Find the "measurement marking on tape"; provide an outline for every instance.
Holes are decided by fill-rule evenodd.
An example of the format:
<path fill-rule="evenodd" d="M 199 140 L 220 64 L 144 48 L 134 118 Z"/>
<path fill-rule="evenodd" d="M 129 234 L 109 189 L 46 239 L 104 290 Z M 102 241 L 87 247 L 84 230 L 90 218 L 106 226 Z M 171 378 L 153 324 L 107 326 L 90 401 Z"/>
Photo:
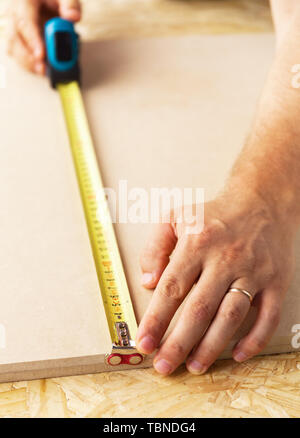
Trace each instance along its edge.
<path fill-rule="evenodd" d="M 122 264 L 105 194 L 102 180 L 99 170 L 91 136 L 78 83 L 75 81 L 63 84 L 57 84 L 57 89 L 60 95 L 65 117 L 75 169 L 83 206 L 101 293 L 113 346 L 112 352 L 107 358 L 107 364 L 116 365 L 123 363 L 134 365 L 142 362 L 143 358 L 135 349 L 134 341 L 137 329 L 137 325 Z M 98 198 L 101 193 L 101 221 L 97 215 L 98 207 Z"/>

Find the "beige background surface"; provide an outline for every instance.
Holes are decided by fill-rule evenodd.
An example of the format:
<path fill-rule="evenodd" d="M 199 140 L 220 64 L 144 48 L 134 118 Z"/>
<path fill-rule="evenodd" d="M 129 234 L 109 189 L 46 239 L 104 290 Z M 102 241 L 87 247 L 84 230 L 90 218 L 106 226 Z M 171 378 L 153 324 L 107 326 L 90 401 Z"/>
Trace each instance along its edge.
<path fill-rule="evenodd" d="M 48 86 L 46 78 L 36 78 L 7 61 L 7 83 L 1 98 L 2 140 L 1 145 L 0 200 L 4 208 L 1 215 L 1 300 L 0 321 L 6 330 L 6 347 L 0 351 L 2 380 L 57 376 L 103 369 L 103 355 L 110 352 L 110 342 L 72 164 L 58 94 Z M 226 176 L 243 144 L 272 56 L 273 38 L 269 35 L 228 36 L 191 36 L 156 39 L 85 43 L 82 55 L 83 91 L 96 149 L 106 187 L 115 189 L 117 194 L 120 181 L 125 181 L 129 189 L 141 188 L 149 194 L 152 188 L 204 188 L 205 200 L 211 199 L 223 185 Z M 129 223 L 115 224 L 138 322 L 143 315 L 151 294 L 140 286 L 139 255 L 152 224 Z M 300 302 L 297 285 L 300 273 L 298 268 L 296 279 L 286 300 L 281 324 L 265 352 L 291 352 L 292 327 L 300 319 Z M 98 363 L 98 368 L 82 368 L 83 361 L 86 365 Z M 128 209 L 135 203 L 128 201 Z M 225 356 L 231 356 L 229 348 Z"/>
<path fill-rule="evenodd" d="M 154 37 L 165 35 L 200 34 L 214 33 L 264 32 L 272 30 L 272 25 L 268 0 L 100 0 L 83 0 L 83 20 L 79 27 L 82 35 L 88 39 L 134 38 L 147 36 Z"/>
<path fill-rule="evenodd" d="M 102 416 L 166 416 L 170 417 L 191 416 L 253 417 L 257 416 L 272 417 L 298 417 L 300 412 L 299 394 L 300 386 L 300 368 L 299 353 L 256 358 L 244 364 L 236 364 L 232 360 L 218 361 L 205 376 L 193 376 L 185 371 L 184 365 L 171 377 L 163 378 L 150 369 L 141 371 L 114 373 L 103 373 L 94 375 L 2 384 L 0 386 L 0 417 L 34 417 L 63 416 L 61 417 Z M 131 8 L 134 0 L 111 0 L 99 2 L 95 0 L 86 0 L 82 3 L 91 7 L 85 15 L 85 35 L 97 38 L 97 32 L 104 37 L 112 32 L 116 37 L 142 35 L 145 31 L 150 35 L 155 36 L 161 32 L 167 35 L 206 32 L 267 31 L 271 29 L 270 15 L 267 2 L 259 0 L 187 1 L 155 0 L 135 1 L 135 7 Z M 147 14 L 139 14 L 140 9 L 146 2 L 148 6 Z M 107 26 L 97 29 L 97 19 Z M 133 18 L 129 22 L 127 18 L 130 14 Z M 103 19 L 105 13 L 108 19 Z"/>

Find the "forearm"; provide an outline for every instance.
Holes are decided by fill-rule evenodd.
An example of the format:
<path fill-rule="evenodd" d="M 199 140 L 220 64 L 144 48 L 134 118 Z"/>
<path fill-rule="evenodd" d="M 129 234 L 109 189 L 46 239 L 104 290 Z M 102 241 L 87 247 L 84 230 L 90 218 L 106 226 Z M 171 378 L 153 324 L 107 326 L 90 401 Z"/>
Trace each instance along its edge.
<path fill-rule="evenodd" d="M 281 31 L 281 37 L 269 75 L 259 103 L 255 120 L 248 140 L 233 169 L 227 184 L 226 189 L 234 190 L 243 187 L 245 191 L 252 192 L 270 204 L 278 217 L 283 220 L 288 219 L 298 226 L 300 220 L 300 88 L 293 87 L 292 80 L 294 73 L 290 72 L 293 66 L 300 63 L 300 7 L 296 6 L 293 11 L 292 16 L 285 15 L 282 25 L 276 24 Z"/>

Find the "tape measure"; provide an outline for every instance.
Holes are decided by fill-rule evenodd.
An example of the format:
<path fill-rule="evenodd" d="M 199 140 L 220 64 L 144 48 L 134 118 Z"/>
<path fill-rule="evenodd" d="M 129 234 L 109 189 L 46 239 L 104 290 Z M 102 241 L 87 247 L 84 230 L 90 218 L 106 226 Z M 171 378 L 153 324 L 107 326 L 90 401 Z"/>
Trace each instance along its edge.
<path fill-rule="evenodd" d="M 134 340 L 136 335 L 137 325 L 117 243 L 105 193 L 89 128 L 79 85 L 80 79 L 80 72 L 78 60 L 78 37 L 75 32 L 73 23 L 59 18 L 55 18 L 48 21 L 45 26 L 45 38 L 47 53 L 48 73 L 52 86 L 58 90 L 61 100 L 67 128 L 75 169 L 96 269 L 112 343 L 112 352 L 106 356 L 106 364 L 113 366 L 122 364 L 131 365 L 140 364 L 144 358 L 136 349 Z"/>

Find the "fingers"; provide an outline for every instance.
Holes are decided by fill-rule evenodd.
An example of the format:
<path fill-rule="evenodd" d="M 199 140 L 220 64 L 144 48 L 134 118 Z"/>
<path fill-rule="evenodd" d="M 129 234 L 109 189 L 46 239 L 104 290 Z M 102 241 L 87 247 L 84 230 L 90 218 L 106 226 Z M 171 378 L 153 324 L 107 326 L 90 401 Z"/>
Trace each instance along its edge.
<path fill-rule="evenodd" d="M 154 288 L 157 284 L 160 277 L 169 262 L 169 257 L 172 252 L 173 251 L 177 241 L 174 231 L 171 225 L 166 223 L 167 224 L 157 224 L 154 228 L 146 246 L 143 251 L 140 260 L 142 272 L 142 285 L 148 288 Z"/>
<path fill-rule="evenodd" d="M 14 42 L 10 43 L 9 50 L 9 54 L 15 57 L 22 66 L 28 70 L 40 74 L 44 74 L 44 65 L 40 61 L 36 61 L 35 57 L 32 54 L 28 49 L 23 40 L 18 33 L 14 38 Z"/>
<path fill-rule="evenodd" d="M 159 344 L 170 322 L 179 306 L 192 287 L 201 269 L 201 265 L 200 254 L 195 254 L 191 251 L 187 241 L 189 239 L 181 239 L 178 243 L 172 259 L 166 268 L 160 279 L 156 289 L 153 294 L 151 301 L 143 318 L 140 324 L 137 336 L 137 346 L 140 351 L 146 354 L 152 353 Z"/>
<path fill-rule="evenodd" d="M 40 74 L 44 74 L 46 69 L 44 58 L 45 58 L 45 49 L 40 26 L 40 3 L 34 0 L 19 1 L 15 1 L 14 6 L 11 10 L 11 19 L 12 23 L 8 46 L 8 52 L 14 56 L 19 62 L 22 65 L 29 70 Z M 54 4 L 57 12 L 57 8 L 59 8 L 59 14 L 64 18 L 73 21 L 78 21 L 81 15 L 80 8 L 80 2 L 77 0 L 61 0 L 51 3 L 46 1 L 46 5 L 50 10 Z"/>
<path fill-rule="evenodd" d="M 41 36 L 38 21 L 38 15 L 39 11 L 36 4 L 30 0 L 25 2 L 18 2 L 13 10 L 12 10 L 9 22 L 8 35 L 8 42 L 7 49 L 9 54 L 15 57 L 22 66 L 31 71 L 36 73 L 43 74 L 45 70 L 45 66 L 44 61 L 45 51 L 42 37 Z"/>
<path fill-rule="evenodd" d="M 236 331 L 242 323 L 246 316 L 250 307 L 250 301 L 248 297 L 241 292 L 227 292 L 210 326 L 204 336 L 187 361 L 187 367 L 190 372 L 194 374 L 203 374 L 218 357 L 230 341 Z M 240 279 L 229 286 L 232 287 L 245 289 L 253 295 L 256 290 L 255 285 L 251 285 L 251 281 L 247 281 L 247 279 Z"/>
<path fill-rule="evenodd" d="M 223 270 L 221 272 L 215 265 L 212 267 L 207 267 L 203 272 L 197 284 L 186 302 L 183 310 L 175 327 L 156 355 L 154 362 L 155 369 L 162 374 L 168 374 L 175 370 L 186 358 L 196 343 L 198 343 L 214 316 L 231 281 L 229 274 Z"/>
<path fill-rule="evenodd" d="M 233 356 L 236 361 L 242 362 L 261 352 L 266 346 L 279 323 L 282 304 L 282 294 L 280 291 L 272 289 L 266 289 L 261 293 L 258 305 L 258 312 L 256 320 L 250 332 L 243 338 L 239 342 L 235 347 L 233 351 Z"/>
<path fill-rule="evenodd" d="M 74 22 L 79 21 L 81 17 L 81 11 L 80 4 L 79 0 L 59 0 L 59 12 L 61 16 L 61 17 Z"/>
<path fill-rule="evenodd" d="M 18 13 L 15 17 L 18 32 L 22 35 L 23 40 L 30 50 L 36 60 L 42 60 L 44 56 L 44 47 L 43 40 L 41 36 L 39 25 L 39 9 L 36 4 L 37 3 L 32 1 L 30 2 L 24 2 L 20 4 L 20 8 Z"/>

